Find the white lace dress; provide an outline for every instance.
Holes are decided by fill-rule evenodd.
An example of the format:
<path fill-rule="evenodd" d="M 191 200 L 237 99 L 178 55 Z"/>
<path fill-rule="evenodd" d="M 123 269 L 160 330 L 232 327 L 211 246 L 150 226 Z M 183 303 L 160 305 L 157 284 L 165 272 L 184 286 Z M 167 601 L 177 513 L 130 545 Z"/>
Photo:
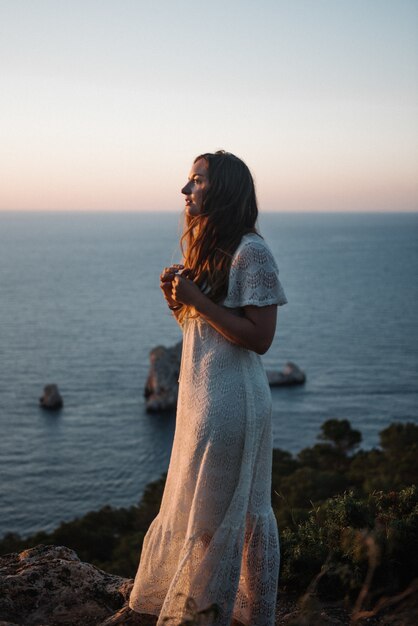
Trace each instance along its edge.
<path fill-rule="evenodd" d="M 170 624 L 178 624 L 186 615 L 184 608 L 186 597 L 193 598 L 199 611 L 217 603 L 221 613 L 215 624 L 229 626 L 233 618 L 248 626 L 274 626 L 279 564 L 279 549 L 277 525 L 271 506 L 271 394 L 260 356 L 227 340 L 200 318 L 188 318 L 183 326 L 183 347 L 175 435 L 165 489 L 159 514 L 152 523 L 145 538 L 140 562 L 129 601 L 129 607 L 137 612 L 159 616 L 158 626 L 163 624 L 164 617 L 174 618 Z M 274 304 L 282 305 L 288 302 L 278 278 L 277 265 L 264 240 L 255 233 L 244 236 L 233 258 L 229 277 L 228 294 L 222 305 L 238 310 L 245 305 L 264 306 Z"/>

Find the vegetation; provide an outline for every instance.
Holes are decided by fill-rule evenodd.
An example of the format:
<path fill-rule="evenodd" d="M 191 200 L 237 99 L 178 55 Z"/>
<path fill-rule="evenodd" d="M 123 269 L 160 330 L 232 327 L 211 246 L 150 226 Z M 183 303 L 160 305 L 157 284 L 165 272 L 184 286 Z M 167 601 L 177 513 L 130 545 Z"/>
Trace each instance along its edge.
<path fill-rule="evenodd" d="M 401 592 L 418 577 L 418 563 L 415 557 L 418 552 L 418 494 L 415 486 L 418 472 L 418 425 L 395 423 L 380 432 L 380 448 L 355 451 L 361 440 L 361 433 L 353 429 L 347 420 L 329 420 L 322 425 L 317 444 L 303 450 L 295 457 L 282 450 L 273 450 L 272 500 L 280 531 L 282 548 L 281 586 L 284 591 L 297 594 L 306 589 L 313 589 L 318 597 L 326 599 L 344 599 L 353 606 L 361 595 L 361 607 L 371 606 L 384 596 Z M 108 506 L 72 521 L 63 523 L 51 533 L 37 533 L 25 539 L 14 533 L 7 534 L 0 542 L 0 554 L 18 551 L 41 543 L 65 545 L 75 550 L 81 559 L 92 563 L 104 570 L 127 577 L 133 577 L 136 571 L 143 539 L 150 523 L 158 512 L 165 481 L 164 477 L 148 486 L 138 506 L 117 509 Z"/>

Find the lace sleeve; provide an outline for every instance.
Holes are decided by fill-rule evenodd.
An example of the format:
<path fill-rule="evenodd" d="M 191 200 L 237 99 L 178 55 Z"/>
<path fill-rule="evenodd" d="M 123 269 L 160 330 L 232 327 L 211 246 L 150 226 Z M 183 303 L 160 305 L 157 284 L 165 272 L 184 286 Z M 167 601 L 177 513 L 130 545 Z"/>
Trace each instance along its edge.
<path fill-rule="evenodd" d="M 265 306 L 273 304 L 282 305 L 287 304 L 287 299 L 278 277 L 279 271 L 273 255 L 265 243 L 261 240 L 260 242 L 250 241 L 239 247 L 233 258 L 230 270 L 228 289 L 228 293 L 223 305 L 232 308 L 250 305 Z"/>

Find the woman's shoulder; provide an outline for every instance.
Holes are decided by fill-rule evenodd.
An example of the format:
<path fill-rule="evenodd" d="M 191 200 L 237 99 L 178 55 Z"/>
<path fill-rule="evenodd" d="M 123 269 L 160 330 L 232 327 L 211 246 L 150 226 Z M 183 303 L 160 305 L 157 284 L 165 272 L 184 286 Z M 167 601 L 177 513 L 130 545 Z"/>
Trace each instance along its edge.
<path fill-rule="evenodd" d="M 252 242 L 261 244 L 261 245 L 265 244 L 265 241 L 261 234 L 260 234 L 256 232 L 248 232 L 243 235 L 240 242 L 238 247 L 248 244 Z"/>
<path fill-rule="evenodd" d="M 232 262 L 232 266 L 239 264 L 241 262 L 249 262 L 251 259 L 260 261 L 260 256 L 268 258 L 268 260 L 274 262 L 274 258 L 269 246 L 261 235 L 255 232 L 251 232 L 244 235 L 243 236 L 233 256 Z"/>
<path fill-rule="evenodd" d="M 254 246 L 259 247 L 263 247 L 268 248 L 268 245 L 262 235 L 256 232 L 250 232 L 243 235 L 239 244 L 238 245 L 237 250 L 238 250 L 244 247 L 252 247 Z"/>
<path fill-rule="evenodd" d="M 251 305 L 264 306 L 275 304 L 280 305 L 285 304 L 287 300 L 278 277 L 279 271 L 272 252 L 262 236 L 256 233 L 249 233 L 243 236 L 232 260 L 229 277 L 228 294 L 223 304 L 227 307 L 234 308 Z"/>

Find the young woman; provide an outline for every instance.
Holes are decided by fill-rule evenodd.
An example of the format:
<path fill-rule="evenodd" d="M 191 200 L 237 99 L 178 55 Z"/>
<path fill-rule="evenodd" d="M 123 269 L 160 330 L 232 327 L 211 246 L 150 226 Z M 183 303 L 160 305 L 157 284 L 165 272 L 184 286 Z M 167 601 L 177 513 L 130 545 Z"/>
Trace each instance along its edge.
<path fill-rule="evenodd" d="M 186 185 L 181 190 L 185 197 L 186 228 L 181 241 L 185 264 L 164 268 L 161 277 L 161 286 L 168 305 L 183 329 L 183 348 L 179 381 L 179 392 L 174 443 L 160 512 L 151 525 L 145 538 L 140 563 L 128 605 L 135 612 L 159 616 L 157 624 L 163 624 L 164 617 L 172 617 L 178 624 L 185 616 L 185 599 L 192 598 L 200 611 L 215 603 L 221 610 L 215 624 L 222 626 L 238 623 L 247 626 L 274 626 L 279 562 L 278 530 L 271 506 L 271 394 L 260 356 L 267 351 L 273 339 L 276 326 L 277 306 L 287 302 L 278 277 L 277 265 L 265 241 L 256 231 L 257 207 L 253 179 L 247 166 L 234 155 L 220 151 L 201 155 L 195 159 Z"/>

